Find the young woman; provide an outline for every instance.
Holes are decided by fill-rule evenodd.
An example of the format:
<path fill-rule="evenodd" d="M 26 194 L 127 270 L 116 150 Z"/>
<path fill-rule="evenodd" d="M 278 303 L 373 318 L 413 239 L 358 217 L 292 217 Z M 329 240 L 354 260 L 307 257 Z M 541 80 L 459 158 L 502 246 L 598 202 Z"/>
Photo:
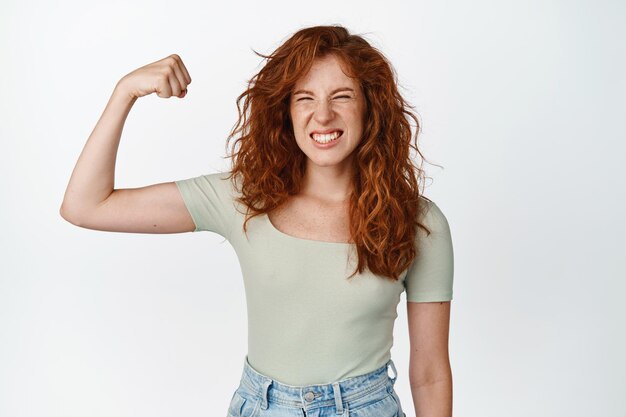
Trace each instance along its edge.
<path fill-rule="evenodd" d="M 226 173 L 216 173 L 134 189 L 114 189 L 115 158 L 124 121 L 136 99 L 154 92 L 160 97 L 184 97 L 192 78 L 177 54 L 127 73 L 118 83 L 103 114 L 87 142 L 70 179 L 60 214 L 72 224 L 90 229 L 142 233 L 215 232 L 230 240 L 241 264 L 248 306 L 249 342 L 240 384 L 232 396 L 227 415 L 250 417 L 322 416 L 405 417 L 394 383 L 398 374 L 389 353 L 393 343 L 393 328 L 402 291 L 406 291 L 410 346 L 409 381 L 417 416 L 452 416 L 452 377 L 448 354 L 448 339 L 453 277 L 453 249 L 448 221 L 438 206 L 419 191 L 425 173 L 411 162 L 410 148 L 417 150 L 418 120 L 398 91 L 394 70 L 384 56 L 364 39 L 339 26 L 318 26 L 301 29 L 268 56 L 257 54 L 268 60 L 237 100 L 239 119 L 227 141 L 236 136 L 230 154 L 232 169 Z M 414 146 L 409 118 L 416 122 Z"/>

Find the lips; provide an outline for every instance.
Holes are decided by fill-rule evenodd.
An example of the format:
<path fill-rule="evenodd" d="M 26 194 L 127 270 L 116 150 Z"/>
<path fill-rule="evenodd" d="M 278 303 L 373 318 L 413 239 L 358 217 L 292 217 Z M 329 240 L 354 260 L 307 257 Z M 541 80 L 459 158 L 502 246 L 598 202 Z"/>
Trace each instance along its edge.
<path fill-rule="evenodd" d="M 329 134 L 337 131 L 340 132 L 340 136 L 343 132 L 343 130 L 339 129 L 327 129 L 325 130 L 317 130 L 310 132 L 309 136 L 312 137 L 313 134 Z"/>

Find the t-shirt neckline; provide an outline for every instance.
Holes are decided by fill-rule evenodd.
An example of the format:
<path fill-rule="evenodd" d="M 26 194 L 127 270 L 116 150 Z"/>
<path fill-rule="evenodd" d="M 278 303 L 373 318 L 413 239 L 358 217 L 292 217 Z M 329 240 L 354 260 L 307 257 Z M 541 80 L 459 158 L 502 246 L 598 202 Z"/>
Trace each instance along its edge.
<path fill-rule="evenodd" d="M 294 241 L 298 241 L 302 243 L 312 244 L 317 245 L 324 245 L 341 246 L 346 247 L 354 245 L 354 243 L 344 242 L 333 242 L 317 240 L 302 238 L 290 235 L 283 232 L 276 228 L 271 221 L 267 213 L 264 213 L 263 216 L 270 229 L 272 230 L 274 234 L 281 236 L 285 239 L 288 239 Z"/>

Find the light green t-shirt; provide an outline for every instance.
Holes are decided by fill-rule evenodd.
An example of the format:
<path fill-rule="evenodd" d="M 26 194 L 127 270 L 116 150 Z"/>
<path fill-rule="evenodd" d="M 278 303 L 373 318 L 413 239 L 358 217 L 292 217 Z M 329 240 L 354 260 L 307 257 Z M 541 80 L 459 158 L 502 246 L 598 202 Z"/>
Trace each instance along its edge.
<path fill-rule="evenodd" d="M 290 385 L 324 384 L 367 373 L 384 365 L 391 358 L 390 351 L 393 344 L 393 329 L 402 292 L 406 290 L 406 301 L 417 302 L 450 301 L 453 294 L 453 248 L 447 219 L 435 203 L 428 201 L 429 209 L 422 222 L 431 230 L 430 237 L 419 227 L 418 236 L 421 252 L 411 266 L 403 272 L 398 281 L 374 275 L 367 269 L 349 280 L 345 278 L 355 270 L 356 252 L 351 253 L 354 244 L 309 240 L 288 235 L 275 228 L 265 214 L 251 219 L 248 223 L 248 236 L 243 231 L 245 207 L 234 200 L 237 193 L 226 173 L 221 172 L 175 181 L 198 231 L 212 231 L 226 238 L 235 250 L 240 263 L 246 296 L 248 320 L 248 360 L 254 369 L 280 382 Z"/>

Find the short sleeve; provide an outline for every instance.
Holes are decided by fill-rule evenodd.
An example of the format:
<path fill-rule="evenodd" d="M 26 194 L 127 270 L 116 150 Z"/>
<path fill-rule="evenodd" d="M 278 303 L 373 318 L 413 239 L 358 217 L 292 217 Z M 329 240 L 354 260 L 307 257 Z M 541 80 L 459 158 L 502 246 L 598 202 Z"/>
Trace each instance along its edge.
<path fill-rule="evenodd" d="M 227 173 L 214 173 L 185 179 L 174 181 L 178 188 L 185 204 L 196 226 L 194 232 L 203 231 L 211 231 L 219 234 L 229 240 L 229 238 L 233 217 L 235 211 L 231 189 L 230 180 L 226 177 Z"/>
<path fill-rule="evenodd" d="M 428 236 L 422 228 L 418 228 L 416 240 L 419 246 L 417 255 L 413 263 L 409 268 L 404 282 L 407 302 L 420 302 L 451 301 L 453 296 L 453 281 L 454 269 L 453 248 L 449 224 L 444 214 L 434 202 L 426 200 L 427 210 L 421 223 L 425 225 L 431 232 Z"/>

